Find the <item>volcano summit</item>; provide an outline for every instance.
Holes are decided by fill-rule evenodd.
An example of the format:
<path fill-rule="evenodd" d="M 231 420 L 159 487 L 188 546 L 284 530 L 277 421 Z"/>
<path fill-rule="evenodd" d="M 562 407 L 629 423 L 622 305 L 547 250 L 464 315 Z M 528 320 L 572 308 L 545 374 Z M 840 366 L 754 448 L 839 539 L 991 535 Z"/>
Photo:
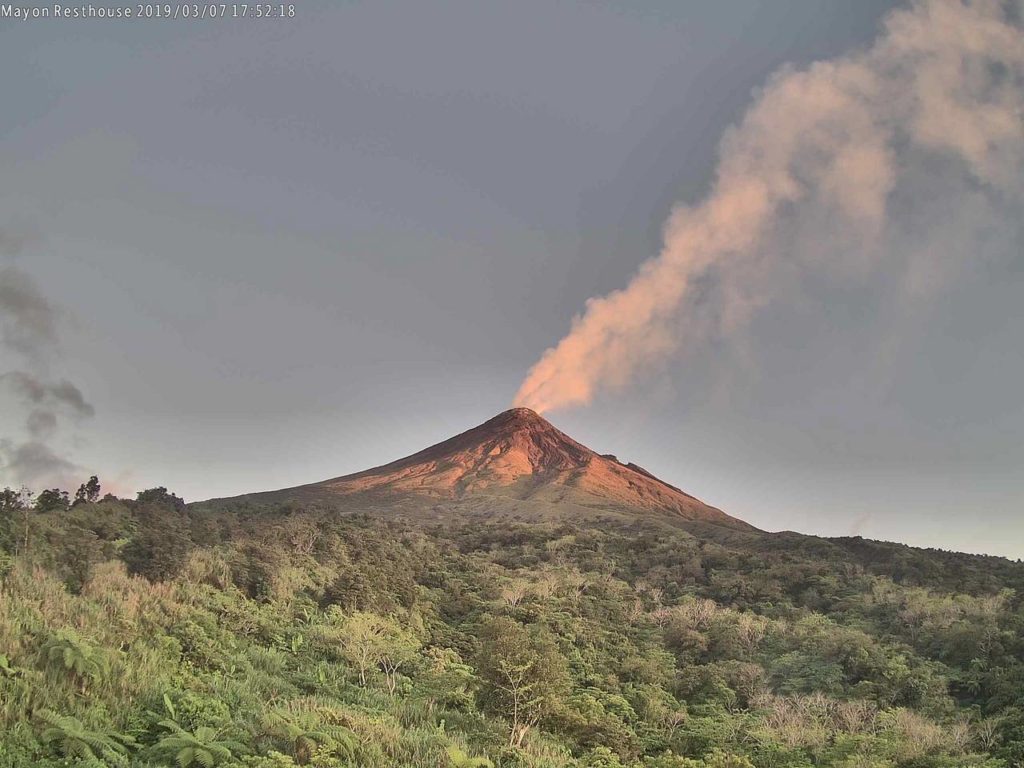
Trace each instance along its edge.
<path fill-rule="evenodd" d="M 325 501 L 357 512 L 398 508 L 408 512 L 427 501 L 430 509 L 457 507 L 465 511 L 508 514 L 518 517 L 561 517 L 583 513 L 614 513 L 618 515 L 655 515 L 683 521 L 704 522 L 744 530 L 753 528 L 654 476 L 635 464 L 623 464 L 611 455 L 598 453 L 570 438 L 529 408 L 512 408 L 471 429 L 414 454 L 382 466 L 304 486 L 245 497 L 257 501 Z"/>

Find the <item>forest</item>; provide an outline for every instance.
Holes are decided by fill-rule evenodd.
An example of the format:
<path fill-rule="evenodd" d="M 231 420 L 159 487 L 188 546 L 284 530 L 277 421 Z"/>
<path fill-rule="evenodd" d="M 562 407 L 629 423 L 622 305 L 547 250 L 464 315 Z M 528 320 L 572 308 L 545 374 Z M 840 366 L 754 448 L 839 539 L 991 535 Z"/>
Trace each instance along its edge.
<path fill-rule="evenodd" d="M 6 490 L 0 498 L 0 768 L 76 766 L 176 766 L 180 768 L 504 767 L 671 768 L 1010 768 L 1024 764 L 1024 563 L 870 541 L 676 528 L 651 519 L 561 522 L 494 520 L 475 513 L 443 520 L 353 514 L 343 504 L 191 505 L 161 487 L 129 500 L 106 495 L 93 477 L 74 494 Z"/>

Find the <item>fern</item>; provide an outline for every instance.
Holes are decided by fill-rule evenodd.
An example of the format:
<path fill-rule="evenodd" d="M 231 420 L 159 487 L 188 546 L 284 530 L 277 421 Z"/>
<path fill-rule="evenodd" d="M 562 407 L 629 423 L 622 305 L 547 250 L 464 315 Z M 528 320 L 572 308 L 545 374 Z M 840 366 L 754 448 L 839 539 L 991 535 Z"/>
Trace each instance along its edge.
<path fill-rule="evenodd" d="M 118 766 L 126 766 L 129 749 L 136 743 L 132 737 L 112 730 L 92 730 L 75 717 L 57 714 L 48 710 L 43 710 L 38 713 L 38 717 L 45 725 L 40 734 L 41 741 L 54 745 L 63 757 L 78 759 L 88 764 L 100 766 L 104 762 Z"/>

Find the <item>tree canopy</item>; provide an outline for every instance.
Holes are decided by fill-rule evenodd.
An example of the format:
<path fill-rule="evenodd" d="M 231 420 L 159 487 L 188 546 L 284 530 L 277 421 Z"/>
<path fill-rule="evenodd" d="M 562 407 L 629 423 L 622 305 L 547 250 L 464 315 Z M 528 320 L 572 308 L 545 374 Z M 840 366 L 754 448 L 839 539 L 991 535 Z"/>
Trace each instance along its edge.
<path fill-rule="evenodd" d="M 481 519 L 475 515 L 400 519 L 347 514 L 343 506 L 186 505 L 165 487 L 143 492 L 133 501 L 104 496 L 90 478 L 72 506 L 61 493 L 5 492 L 0 520 L 0 766 L 219 766 L 229 768 L 444 766 L 659 768 L 1014 768 L 1024 759 L 1024 565 L 1006 560 L 916 549 L 853 538 L 828 540 L 786 534 L 764 537 L 704 528 L 696 534 L 642 520 L 595 525 Z"/>

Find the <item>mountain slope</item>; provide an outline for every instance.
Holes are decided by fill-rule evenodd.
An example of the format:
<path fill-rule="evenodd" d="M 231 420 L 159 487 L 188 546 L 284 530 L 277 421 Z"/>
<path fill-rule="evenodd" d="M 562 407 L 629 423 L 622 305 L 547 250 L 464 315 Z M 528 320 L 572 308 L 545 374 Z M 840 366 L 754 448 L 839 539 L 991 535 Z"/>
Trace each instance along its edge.
<path fill-rule="evenodd" d="M 748 532 L 756 529 L 662 481 L 636 465 L 620 463 L 614 456 L 600 454 L 573 440 L 530 409 L 516 408 L 504 412 L 478 426 L 410 456 L 365 471 L 304 486 L 248 497 L 259 500 L 314 499 L 345 501 L 351 507 L 361 509 L 371 504 L 376 510 L 403 501 L 405 506 L 427 498 L 436 504 L 535 517 L 558 508 L 561 517 L 576 510 L 660 515 L 679 520 L 711 523 Z"/>

